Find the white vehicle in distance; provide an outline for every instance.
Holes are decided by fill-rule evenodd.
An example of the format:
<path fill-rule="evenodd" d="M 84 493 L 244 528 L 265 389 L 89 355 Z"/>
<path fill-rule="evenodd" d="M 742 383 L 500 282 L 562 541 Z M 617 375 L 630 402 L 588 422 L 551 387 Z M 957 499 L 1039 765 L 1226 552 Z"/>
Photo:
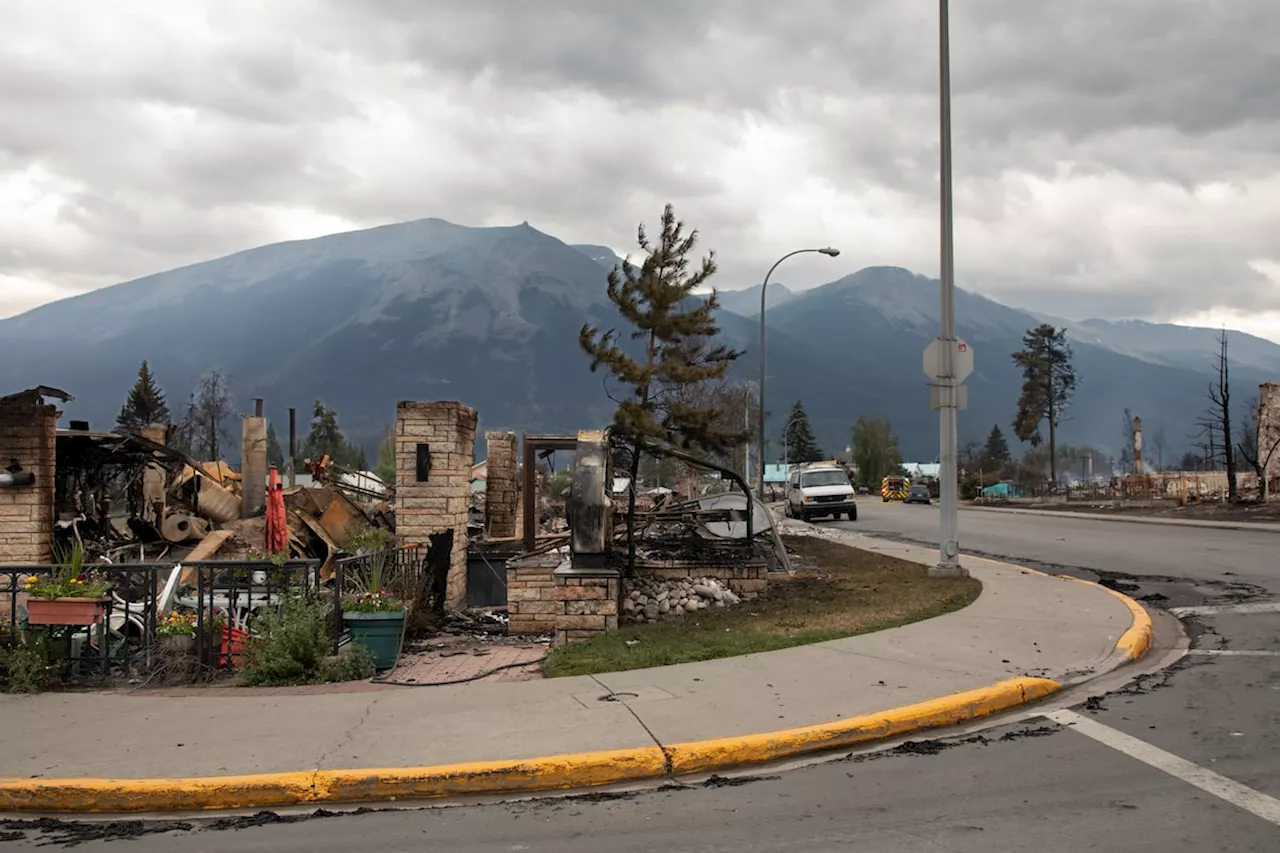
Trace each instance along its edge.
<path fill-rule="evenodd" d="M 844 513 L 852 522 L 857 520 L 856 493 L 845 470 L 839 467 L 825 465 L 802 468 L 791 473 L 788 479 L 785 512 L 787 516 L 808 521 L 813 517 L 830 515 L 835 521 Z"/>

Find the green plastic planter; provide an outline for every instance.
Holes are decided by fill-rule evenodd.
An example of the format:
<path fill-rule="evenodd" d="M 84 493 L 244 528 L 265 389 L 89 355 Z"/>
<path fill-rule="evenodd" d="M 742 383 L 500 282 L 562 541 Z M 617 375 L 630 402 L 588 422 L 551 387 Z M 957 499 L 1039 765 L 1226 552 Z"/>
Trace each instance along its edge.
<path fill-rule="evenodd" d="M 375 668 L 379 670 L 387 670 L 395 666 L 399 654 L 405 615 L 405 611 L 388 611 L 386 612 L 344 612 L 343 617 L 347 624 L 351 641 L 360 643 L 368 648 L 373 657 Z"/>

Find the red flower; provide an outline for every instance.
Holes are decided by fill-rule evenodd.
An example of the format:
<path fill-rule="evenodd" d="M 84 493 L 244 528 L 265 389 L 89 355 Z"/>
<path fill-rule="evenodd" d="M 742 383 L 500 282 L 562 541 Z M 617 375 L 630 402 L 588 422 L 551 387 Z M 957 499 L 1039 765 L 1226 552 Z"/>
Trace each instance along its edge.
<path fill-rule="evenodd" d="M 77 574 L 76 579 L 82 582 L 85 580 L 85 576 L 83 572 Z"/>

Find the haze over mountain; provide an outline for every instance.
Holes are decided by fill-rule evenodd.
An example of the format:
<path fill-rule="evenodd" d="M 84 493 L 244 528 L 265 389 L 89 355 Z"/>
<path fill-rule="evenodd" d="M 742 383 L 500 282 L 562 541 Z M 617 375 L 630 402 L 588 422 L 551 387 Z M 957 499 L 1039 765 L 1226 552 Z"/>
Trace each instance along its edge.
<path fill-rule="evenodd" d="M 468 229 L 436 218 L 268 246 L 146 277 L 48 305 L 0 322 L 0 394 L 48 383 L 77 396 L 65 411 L 102 429 L 111 425 L 142 359 L 148 359 L 176 414 L 202 371 L 218 365 L 229 374 L 242 412 L 254 397 L 265 397 L 268 416 L 282 429 L 289 405 L 297 407 L 305 424 L 315 397 L 338 409 L 344 431 L 371 449 L 390 425 L 397 399 L 460 399 L 480 411 L 481 428 L 555 432 L 604 425 L 613 413 L 603 374 L 592 375 L 576 341 L 583 322 L 612 327 L 620 318 L 605 296 L 605 271 L 617 258 L 607 246 L 570 246 L 527 225 Z M 905 456 L 921 461 L 937 455 L 937 414 L 929 410 L 920 352 L 937 330 L 937 282 L 898 268 L 875 266 L 801 293 L 770 284 L 768 394 L 771 440 L 792 401 L 803 399 L 820 443 L 832 451 L 844 448 L 858 414 L 888 416 L 901 436 Z M 1149 435 L 1163 429 L 1171 455 L 1188 444 L 1210 378 L 1216 331 L 1157 324 L 1092 320 L 1066 323 L 1075 348 L 1081 387 L 1060 441 L 1119 451 L 1122 409 L 1142 415 Z M 961 441 L 982 439 L 996 422 L 1008 433 L 1020 382 L 1010 357 L 1024 332 L 1042 319 L 962 290 L 957 295 L 957 328 L 977 353 L 968 409 L 960 415 Z M 746 353 L 734 368 L 738 379 L 755 378 L 757 320 L 759 288 L 722 292 L 721 326 L 726 340 Z M 1243 405 L 1262 381 L 1280 376 L 1280 346 L 1235 332 L 1230 335 L 1234 397 Z"/>

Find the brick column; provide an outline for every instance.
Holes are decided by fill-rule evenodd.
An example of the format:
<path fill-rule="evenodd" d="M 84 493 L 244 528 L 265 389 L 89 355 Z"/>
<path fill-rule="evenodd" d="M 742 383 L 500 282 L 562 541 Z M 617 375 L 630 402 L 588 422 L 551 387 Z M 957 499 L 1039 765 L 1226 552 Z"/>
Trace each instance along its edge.
<path fill-rule="evenodd" d="M 267 469 L 267 423 L 265 417 L 245 416 L 242 425 L 241 463 L 242 493 L 242 517 L 249 518 L 263 513 L 266 501 Z"/>
<path fill-rule="evenodd" d="M 20 474 L 32 473 L 36 477 L 33 485 L 0 487 L 0 564 L 49 563 L 52 558 L 52 535 L 54 511 L 56 456 L 56 424 L 60 413 L 54 405 L 46 404 L 35 391 L 0 401 L 0 472 L 16 461 L 21 469 Z"/>
<path fill-rule="evenodd" d="M 454 535 L 445 605 L 453 609 L 464 607 L 466 602 L 467 530 L 470 500 L 470 469 L 473 464 L 477 415 L 474 409 L 456 402 L 419 402 L 403 401 L 397 404 L 396 443 L 396 518 L 397 536 L 401 545 L 427 545 L 429 534 L 453 528 Z"/>
<path fill-rule="evenodd" d="M 485 533 L 487 539 L 511 538 L 517 535 L 518 490 L 516 480 L 517 439 L 515 433 L 506 431 L 490 431 L 485 434 L 487 461 L 485 512 Z"/>

